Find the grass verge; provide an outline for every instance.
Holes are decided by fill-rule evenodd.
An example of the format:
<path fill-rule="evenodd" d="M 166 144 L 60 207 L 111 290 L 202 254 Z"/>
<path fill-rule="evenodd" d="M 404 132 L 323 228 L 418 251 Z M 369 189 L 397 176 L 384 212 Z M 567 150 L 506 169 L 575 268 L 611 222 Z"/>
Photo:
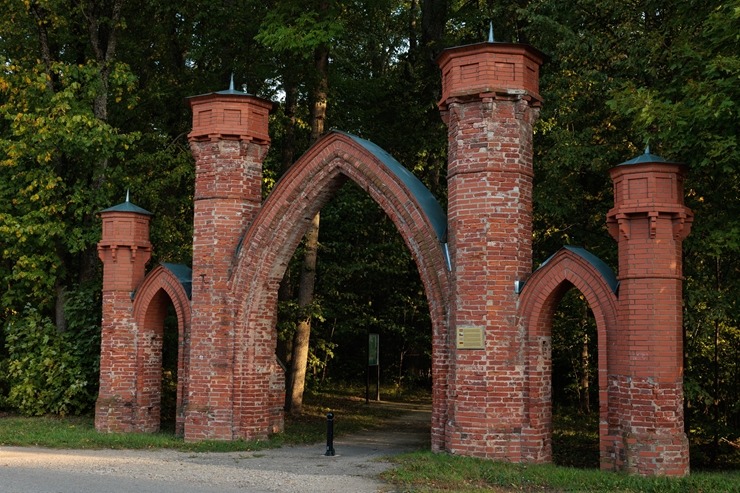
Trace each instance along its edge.
<path fill-rule="evenodd" d="M 424 451 L 390 458 L 397 466 L 383 475 L 384 479 L 396 485 L 398 491 L 423 493 L 594 492 L 740 492 L 740 472 L 695 472 L 685 478 L 644 478 L 589 469 L 548 465 L 515 465 Z M 107 434 L 95 432 L 92 417 L 51 417 L 27 418 L 12 416 L 0 417 L 0 445 L 35 446 L 51 448 L 98 449 L 173 449 L 196 452 L 251 451 L 291 444 L 318 443 L 325 439 L 327 412 L 335 412 L 335 433 L 339 436 L 363 430 L 383 427 L 397 418 L 398 408 L 373 402 L 368 405 L 356 389 L 334 390 L 330 393 L 306 394 L 303 416 L 296 418 L 286 417 L 285 432 L 262 441 L 212 441 L 188 443 L 170 433 L 140 434 Z M 559 463 L 582 466 L 595 458 L 593 430 L 579 418 L 558 422 L 559 433 L 553 437 L 566 460 Z M 428 395 L 418 401 L 428 403 Z"/>
<path fill-rule="evenodd" d="M 286 417 L 285 432 L 273 436 L 266 440 L 208 441 L 194 443 L 186 442 L 170 433 L 99 433 L 95 430 L 92 417 L 29 417 L 7 416 L 0 418 L 0 445 L 21 446 L 35 446 L 49 448 L 97 449 L 154 449 L 161 448 L 200 452 L 250 451 L 289 445 L 321 442 L 326 436 L 326 414 L 330 411 L 335 412 L 335 437 L 362 430 L 381 427 L 397 416 L 397 411 L 372 402 L 368 406 L 363 399 L 350 395 L 336 395 L 325 393 L 313 393 L 305 397 L 303 414 L 299 417 Z"/>
<path fill-rule="evenodd" d="M 418 452 L 390 458 L 397 466 L 383 474 L 384 479 L 395 484 L 399 491 L 420 493 L 545 492 L 624 492 L 656 493 L 671 492 L 740 492 L 740 472 L 710 473 L 694 473 L 684 478 L 646 478 L 615 473 L 602 472 L 595 469 L 580 469 L 547 465 L 519 465 L 427 452 Z"/>

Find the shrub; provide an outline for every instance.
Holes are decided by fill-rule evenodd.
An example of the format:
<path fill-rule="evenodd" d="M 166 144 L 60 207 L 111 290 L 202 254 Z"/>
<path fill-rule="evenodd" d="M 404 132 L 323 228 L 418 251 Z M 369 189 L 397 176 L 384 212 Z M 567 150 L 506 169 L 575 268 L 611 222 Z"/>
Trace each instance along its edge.
<path fill-rule="evenodd" d="M 6 361 L 8 393 L 4 403 L 24 415 L 42 415 L 51 413 L 60 415 L 77 414 L 88 408 L 94 397 L 94 393 L 88 380 L 84 360 L 75 356 L 74 338 L 59 333 L 50 319 L 41 315 L 34 307 L 27 305 L 22 313 L 10 320 L 5 327 L 5 341 L 8 357 Z"/>

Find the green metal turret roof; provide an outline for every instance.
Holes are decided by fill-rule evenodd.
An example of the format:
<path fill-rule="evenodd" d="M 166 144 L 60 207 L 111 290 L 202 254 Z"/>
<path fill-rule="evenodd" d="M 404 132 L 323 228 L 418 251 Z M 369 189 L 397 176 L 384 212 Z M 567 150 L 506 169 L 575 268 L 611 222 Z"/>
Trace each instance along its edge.
<path fill-rule="evenodd" d="M 108 212 L 130 212 L 150 216 L 154 214 L 134 204 L 129 201 L 129 194 L 127 190 L 125 202 L 119 204 L 106 209 L 100 211 L 101 213 Z"/>
<path fill-rule="evenodd" d="M 247 96 L 254 97 L 258 97 L 246 91 L 246 84 L 243 85 L 244 91 L 239 91 L 235 89 L 234 78 L 233 73 L 231 76 L 229 88 L 225 90 L 218 91 L 207 93 L 186 97 L 186 99 L 190 99 L 197 98 L 214 94 L 223 95 Z"/>
<path fill-rule="evenodd" d="M 647 163 L 658 163 L 675 164 L 679 164 L 665 159 L 661 157 L 650 152 L 650 148 L 651 147 L 647 146 L 644 153 L 630 160 L 621 163 L 617 166 L 631 165 Z"/>

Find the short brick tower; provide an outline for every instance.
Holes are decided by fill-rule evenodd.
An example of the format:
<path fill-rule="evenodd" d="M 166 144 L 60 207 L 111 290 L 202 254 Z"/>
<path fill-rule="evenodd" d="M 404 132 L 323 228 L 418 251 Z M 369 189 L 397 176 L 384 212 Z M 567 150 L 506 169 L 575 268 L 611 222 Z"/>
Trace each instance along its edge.
<path fill-rule="evenodd" d="M 97 430 L 111 432 L 152 431 L 140 424 L 146 421 L 149 405 L 141 402 L 141 396 L 137 389 L 137 367 L 139 363 L 136 351 L 137 335 L 133 319 L 133 293 L 144 278 L 146 265 L 151 256 L 151 245 L 149 237 L 149 226 L 151 213 L 129 202 L 128 195 L 125 202 L 102 211 L 102 238 L 98 245 L 98 254 L 104 265 L 102 294 L 103 298 L 100 373 L 100 390 L 96 405 L 95 425 Z M 159 426 L 159 416 L 156 416 L 156 430 Z"/>
<path fill-rule="evenodd" d="M 232 419 L 234 340 L 230 335 L 233 331 L 234 305 L 229 287 L 232 265 L 241 238 L 261 206 L 262 198 L 262 161 L 269 148 L 268 119 L 273 103 L 246 93 L 233 90 L 233 82 L 228 90 L 196 96 L 189 99 L 193 115 L 193 128 L 189 135 L 190 146 L 196 162 L 192 286 L 192 322 L 190 338 L 190 375 L 188 385 L 188 406 L 185 419 L 186 439 L 233 439 Z"/>
<path fill-rule="evenodd" d="M 607 220 L 610 233 L 618 242 L 619 270 L 618 334 L 616 338 L 615 361 L 609 376 L 610 393 L 614 394 L 620 407 L 610 420 L 610 435 L 616 436 L 615 455 L 618 468 L 643 475 L 684 475 L 689 473 L 688 443 L 684 430 L 683 399 L 682 271 L 682 241 L 690 232 L 693 214 L 683 203 L 684 166 L 664 160 L 647 152 L 643 155 L 613 168 L 610 172 L 614 185 L 614 208 L 609 211 Z"/>
<path fill-rule="evenodd" d="M 489 42 L 447 49 L 437 58 L 442 74 L 442 97 L 439 106 L 448 129 L 448 210 L 449 240 L 452 263 L 452 286 L 449 329 L 453 337 L 450 366 L 447 447 L 453 453 L 519 462 L 526 459 L 523 449 L 525 412 L 523 337 L 517 329 L 517 284 L 532 273 L 532 128 L 539 115 L 539 68 L 545 57 L 529 45 Z"/>

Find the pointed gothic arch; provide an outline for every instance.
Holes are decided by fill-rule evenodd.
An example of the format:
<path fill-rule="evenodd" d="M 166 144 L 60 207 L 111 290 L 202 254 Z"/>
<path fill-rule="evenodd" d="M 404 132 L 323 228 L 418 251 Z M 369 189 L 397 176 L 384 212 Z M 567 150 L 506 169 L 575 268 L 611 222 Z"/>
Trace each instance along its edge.
<path fill-rule="evenodd" d="M 341 132 L 332 132 L 315 144 L 279 181 L 240 243 L 232 268 L 231 281 L 235 314 L 235 333 L 233 421 L 237 436 L 250 436 L 264 429 L 264 419 L 269 419 L 270 429 L 282 428 L 283 376 L 275 357 L 276 335 L 275 331 L 278 285 L 293 254 L 314 215 L 326 204 L 346 181 L 351 180 L 371 196 L 392 220 L 415 260 L 427 296 L 433 333 L 433 396 L 432 439 L 434 448 L 443 449 L 446 400 L 446 378 L 449 361 L 445 347 L 447 336 L 446 306 L 449 281 L 444 248 L 446 217 L 432 195 L 415 177 L 381 149 L 368 141 Z M 264 396 L 271 408 L 269 417 L 255 415 L 254 394 Z"/>
<path fill-rule="evenodd" d="M 178 345 L 176 414 L 175 433 L 181 437 L 184 432 L 184 416 L 182 412 L 186 400 L 188 348 L 187 342 L 191 319 L 190 288 L 190 268 L 182 265 L 162 263 L 150 272 L 137 290 L 133 302 L 133 317 L 138 330 L 138 342 L 136 346 L 136 373 L 138 394 L 137 401 L 139 420 L 144 430 L 159 430 L 161 415 L 162 342 L 167 305 L 172 302 L 177 319 L 178 329 Z"/>
<path fill-rule="evenodd" d="M 610 364 L 613 360 L 612 350 L 617 331 L 617 297 L 618 283 L 611 269 L 600 259 L 582 248 L 564 247 L 548 259 L 529 279 L 522 290 L 519 308 L 519 324 L 525 335 L 525 344 L 527 374 L 525 386 L 527 398 L 528 420 L 524 455 L 537 462 L 550 462 L 552 458 L 551 435 L 552 431 L 551 358 L 551 333 L 553 317 L 559 303 L 567 291 L 574 287 L 583 294 L 594 315 L 597 327 L 598 351 L 599 426 L 601 466 L 614 463 L 613 452 L 614 442 L 609 424 L 615 407 L 610 403 L 609 386 Z"/>

